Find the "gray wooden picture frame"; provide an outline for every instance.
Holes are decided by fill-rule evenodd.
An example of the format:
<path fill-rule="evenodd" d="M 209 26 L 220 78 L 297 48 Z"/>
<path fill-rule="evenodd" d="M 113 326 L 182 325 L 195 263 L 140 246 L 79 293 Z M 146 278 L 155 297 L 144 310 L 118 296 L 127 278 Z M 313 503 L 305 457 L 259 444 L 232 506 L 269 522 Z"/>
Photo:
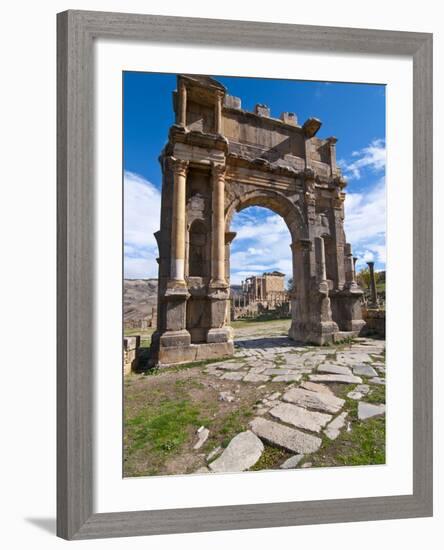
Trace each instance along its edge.
<path fill-rule="evenodd" d="M 57 16 L 58 150 L 58 258 L 57 453 L 57 534 L 66 539 L 77 539 L 210 531 L 432 516 L 432 203 L 432 34 L 423 33 L 323 27 L 86 11 L 65 11 Z M 95 260 L 94 225 L 93 144 L 93 43 L 96 38 L 132 39 L 158 43 L 195 44 L 288 50 L 326 51 L 406 56 L 413 59 L 413 226 L 414 272 L 413 320 L 413 494 L 364 498 L 108 513 L 93 513 L 93 383 L 94 345 L 93 341 L 94 301 L 93 280 Z"/>

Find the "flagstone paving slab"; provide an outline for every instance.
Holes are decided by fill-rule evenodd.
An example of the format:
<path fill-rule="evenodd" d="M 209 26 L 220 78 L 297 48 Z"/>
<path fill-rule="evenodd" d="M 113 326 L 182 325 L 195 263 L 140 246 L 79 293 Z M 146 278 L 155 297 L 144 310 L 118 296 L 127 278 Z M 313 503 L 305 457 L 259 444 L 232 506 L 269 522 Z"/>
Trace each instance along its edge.
<path fill-rule="evenodd" d="M 223 374 L 221 378 L 227 380 L 231 380 L 235 381 L 242 380 L 245 375 L 245 372 L 225 372 L 227 373 Z"/>
<path fill-rule="evenodd" d="M 327 437 L 331 440 L 335 440 L 340 434 L 340 430 L 344 427 L 346 419 L 348 412 L 344 411 L 328 424 L 324 431 Z"/>
<path fill-rule="evenodd" d="M 374 378 L 370 378 L 369 381 L 370 383 L 380 385 L 385 385 L 386 383 L 385 379 L 384 378 L 376 377 L 372 377 Z"/>
<path fill-rule="evenodd" d="M 323 427 L 332 419 L 331 415 L 323 413 L 310 411 L 302 407 L 288 403 L 279 403 L 276 407 L 272 408 L 269 412 L 272 416 L 288 424 L 290 424 L 296 427 L 315 432 L 320 432 Z"/>
<path fill-rule="evenodd" d="M 370 377 L 374 377 L 377 376 L 377 373 L 374 368 L 373 368 L 369 365 L 361 364 L 359 364 L 353 367 L 353 374 L 360 376 Z"/>
<path fill-rule="evenodd" d="M 324 365 L 320 365 L 317 369 L 317 372 L 324 373 L 334 374 L 347 375 L 352 375 L 352 370 L 348 367 L 341 366 L 330 364 L 322 364 Z"/>
<path fill-rule="evenodd" d="M 288 427 L 276 422 L 259 417 L 255 417 L 250 423 L 251 430 L 260 438 L 270 444 L 283 448 L 292 452 L 306 454 L 314 452 L 318 450 L 322 443 L 322 439 L 316 436 L 305 433 L 295 428 Z"/>
<path fill-rule="evenodd" d="M 282 368 L 274 368 L 272 369 L 268 369 L 264 371 L 264 374 L 269 375 L 277 375 L 294 374 L 293 370 Z"/>
<path fill-rule="evenodd" d="M 335 395 L 334 394 L 328 386 L 308 381 L 304 381 L 300 386 L 301 388 L 312 391 L 317 392 L 323 393 L 331 395 Z"/>
<path fill-rule="evenodd" d="M 364 395 L 363 393 L 355 391 L 349 391 L 351 392 L 347 393 L 347 397 L 354 400 L 360 400 Z"/>
<path fill-rule="evenodd" d="M 294 374 L 287 374 L 276 376 L 271 380 L 274 382 L 296 382 L 300 380 L 302 376 L 301 374 L 296 374 L 292 373 Z"/>
<path fill-rule="evenodd" d="M 368 403 L 360 401 L 358 405 L 358 417 L 361 421 L 371 417 L 379 415 L 385 414 L 386 408 L 384 404 L 376 404 Z"/>
<path fill-rule="evenodd" d="M 250 371 L 250 373 L 246 375 L 243 379 L 244 382 L 253 382 L 251 383 L 265 382 L 269 380 L 269 376 L 263 375 L 264 374 L 259 374 L 251 373 Z"/>
<path fill-rule="evenodd" d="M 355 384 L 362 383 L 362 379 L 356 376 L 352 375 L 328 374 L 322 375 L 324 374 L 319 374 L 315 375 L 309 375 L 309 379 L 314 382 L 329 383 L 334 383 Z"/>
<path fill-rule="evenodd" d="M 282 400 L 304 407 L 313 409 L 329 413 L 338 413 L 344 405 L 345 401 L 333 395 L 322 392 L 314 392 L 309 390 L 298 388 L 292 388 L 284 394 Z"/>

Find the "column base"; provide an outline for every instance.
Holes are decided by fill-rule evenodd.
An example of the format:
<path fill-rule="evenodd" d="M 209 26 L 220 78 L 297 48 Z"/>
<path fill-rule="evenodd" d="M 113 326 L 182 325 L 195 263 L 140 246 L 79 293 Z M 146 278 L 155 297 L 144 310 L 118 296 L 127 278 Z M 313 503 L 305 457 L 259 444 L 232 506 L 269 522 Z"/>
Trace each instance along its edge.
<path fill-rule="evenodd" d="M 171 347 L 160 347 L 157 362 L 157 366 L 161 367 L 165 367 L 198 361 L 202 361 L 210 359 L 222 359 L 232 357 L 234 353 L 234 346 L 232 340 L 227 342 L 220 342 L 196 344 L 190 344 L 189 346 Z"/>
<path fill-rule="evenodd" d="M 228 342 L 233 340 L 233 332 L 231 327 L 227 326 L 222 328 L 213 328 L 208 331 L 207 336 L 207 343 L 213 343 Z"/>
<path fill-rule="evenodd" d="M 291 339 L 300 342 L 321 345 L 332 343 L 334 342 L 335 335 L 339 330 L 338 326 L 335 322 L 330 321 L 315 323 L 305 323 L 297 321 L 293 321 L 288 334 Z"/>
<path fill-rule="evenodd" d="M 191 338 L 190 334 L 187 330 L 183 329 L 183 330 L 172 331 L 168 331 L 164 333 L 160 336 L 159 343 L 160 348 L 181 347 L 188 347 L 191 343 Z"/>

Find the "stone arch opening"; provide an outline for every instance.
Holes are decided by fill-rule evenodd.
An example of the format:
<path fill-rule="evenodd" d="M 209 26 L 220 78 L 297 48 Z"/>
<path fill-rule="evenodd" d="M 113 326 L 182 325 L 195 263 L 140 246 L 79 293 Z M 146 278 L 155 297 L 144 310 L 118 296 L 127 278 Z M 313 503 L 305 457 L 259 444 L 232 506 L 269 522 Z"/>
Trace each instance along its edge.
<path fill-rule="evenodd" d="M 282 216 L 273 209 L 259 201 L 261 205 L 248 203 L 242 204 L 231 212 L 227 225 L 232 230 L 231 235 L 237 234 L 232 240 L 226 255 L 227 261 L 227 278 L 231 291 L 230 320 L 254 318 L 285 319 L 290 317 L 290 293 L 288 289 L 289 279 L 293 276 L 292 271 L 291 233 Z"/>

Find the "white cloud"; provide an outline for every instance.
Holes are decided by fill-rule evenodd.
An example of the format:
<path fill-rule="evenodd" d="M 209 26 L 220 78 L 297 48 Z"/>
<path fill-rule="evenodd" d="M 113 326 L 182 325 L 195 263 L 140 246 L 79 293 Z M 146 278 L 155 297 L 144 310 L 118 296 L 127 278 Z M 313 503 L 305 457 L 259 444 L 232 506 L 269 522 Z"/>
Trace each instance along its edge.
<path fill-rule="evenodd" d="M 371 190 L 367 193 L 349 193 L 346 195 L 345 208 L 345 228 L 347 240 L 352 244 L 354 255 L 358 257 L 357 265 L 358 269 L 366 266 L 366 261 L 376 261 L 383 265 L 386 260 L 386 247 L 385 243 L 386 233 L 386 194 L 385 179 L 381 178 Z"/>
<path fill-rule="evenodd" d="M 139 175 L 129 172 L 125 172 L 124 177 L 124 277 L 129 278 L 142 278 L 157 277 L 157 264 L 156 260 L 158 253 L 157 243 L 153 234 L 160 228 L 160 206 L 161 198 L 160 191 L 151 183 Z"/>
<path fill-rule="evenodd" d="M 352 156 L 354 160 L 348 161 L 342 159 L 338 161 L 338 163 L 342 170 L 346 178 L 350 180 L 355 179 L 360 179 L 362 170 L 367 169 L 377 172 L 384 170 L 386 163 L 386 152 L 385 141 L 381 139 L 376 139 L 371 142 L 370 145 L 358 151 L 353 152 Z"/>
<path fill-rule="evenodd" d="M 292 259 L 290 246 L 291 240 L 289 231 L 284 221 L 280 216 L 262 208 L 249 208 L 236 215 L 233 221 L 232 229 L 237 232 L 232 248 L 230 259 L 231 275 L 231 282 L 236 285 L 249 276 L 262 274 L 263 272 L 276 269 L 291 277 L 292 271 Z"/>

